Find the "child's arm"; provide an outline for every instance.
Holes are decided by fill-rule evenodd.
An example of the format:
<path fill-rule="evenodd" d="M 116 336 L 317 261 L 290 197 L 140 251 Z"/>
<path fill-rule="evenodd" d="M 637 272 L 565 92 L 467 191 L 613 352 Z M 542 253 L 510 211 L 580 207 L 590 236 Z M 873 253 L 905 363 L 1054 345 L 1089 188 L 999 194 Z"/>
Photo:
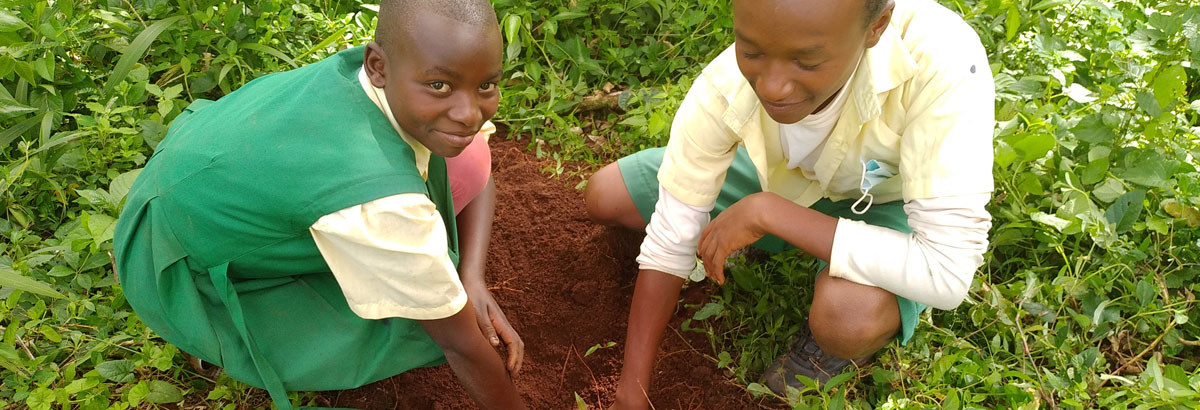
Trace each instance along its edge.
<path fill-rule="evenodd" d="M 473 306 L 478 326 L 493 347 L 498 347 L 502 339 L 506 346 L 508 354 L 507 368 L 514 376 L 519 374 L 523 357 L 524 343 L 513 328 L 487 288 L 485 276 L 486 257 L 489 244 L 492 225 L 496 193 L 494 182 L 490 178 L 483 189 L 458 215 L 456 221 L 459 229 L 460 247 L 460 260 L 459 267 L 460 277 Z"/>
<path fill-rule="evenodd" d="M 504 364 L 495 350 L 484 338 L 476 322 L 473 304 L 469 299 L 465 307 L 453 316 L 444 319 L 419 321 L 424 330 L 443 351 L 450 366 L 472 399 L 483 409 L 526 409 L 523 399 L 519 396 L 511 379 L 506 373 Z"/>
<path fill-rule="evenodd" d="M 653 270 L 640 270 L 636 282 L 629 320 L 622 371 L 617 388 L 615 409 L 644 409 L 649 407 L 648 393 L 650 389 L 651 373 L 663 334 L 680 293 L 684 278 Z"/>

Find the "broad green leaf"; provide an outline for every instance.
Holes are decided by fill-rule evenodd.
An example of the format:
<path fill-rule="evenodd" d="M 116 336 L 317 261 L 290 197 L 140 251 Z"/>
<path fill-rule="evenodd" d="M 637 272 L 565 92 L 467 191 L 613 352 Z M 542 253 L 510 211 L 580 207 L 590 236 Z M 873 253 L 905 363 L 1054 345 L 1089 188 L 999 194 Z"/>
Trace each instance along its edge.
<path fill-rule="evenodd" d="M 1155 99 L 1161 108 L 1166 109 L 1179 98 L 1183 96 L 1187 88 L 1187 75 L 1185 69 L 1178 65 L 1171 65 L 1157 75 L 1152 85 Z"/>
<path fill-rule="evenodd" d="M 20 273 L 9 268 L 0 267 L 0 287 L 9 287 L 44 296 L 55 298 L 65 298 L 65 296 L 52 288 L 46 283 L 21 275 Z"/>
<path fill-rule="evenodd" d="M 1113 128 L 1104 123 L 1103 118 L 1100 114 L 1093 114 L 1086 117 L 1074 126 L 1071 131 L 1079 140 L 1095 144 L 1106 143 L 1114 139 L 1116 135 Z"/>
<path fill-rule="evenodd" d="M 96 387 L 100 382 L 99 380 L 92 378 L 82 378 L 80 379 L 76 379 L 68 384 L 64 390 L 69 394 L 76 394 L 82 392 L 88 391 Z"/>
<path fill-rule="evenodd" d="M 1116 233 L 1122 233 L 1129 231 L 1141 215 L 1143 208 L 1143 201 L 1145 197 L 1146 191 L 1141 189 L 1137 189 L 1126 193 L 1113 202 L 1108 208 L 1105 213 L 1105 217 L 1107 221 L 1116 225 Z"/>
<path fill-rule="evenodd" d="M 1109 162 L 1107 158 L 1101 158 L 1089 162 L 1085 167 L 1081 179 L 1081 183 L 1088 185 L 1094 184 L 1102 180 L 1106 175 L 1109 168 Z"/>
<path fill-rule="evenodd" d="M 289 64 L 294 68 L 298 67 L 296 63 L 292 59 L 282 52 L 277 49 L 258 43 L 243 43 L 238 47 L 245 49 L 256 51 L 271 55 Z"/>
<path fill-rule="evenodd" d="M 1143 280 L 1139 281 L 1136 287 L 1136 296 L 1140 305 L 1147 306 L 1155 300 L 1156 292 L 1155 286 L 1150 282 L 1148 278 L 1143 278 Z"/>
<path fill-rule="evenodd" d="M 44 387 L 39 387 L 31 393 L 25 401 L 26 405 L 28 405 L 30 410 L 50 410 L 55 402 L 55 395 L 53 391 Z"/>
<path fill-rule="evenodd" d="M 696 320 L 704 320 L 717 315 L 721 313 L 724 309 L 724 305 L 717 303 L 707 303 L 699 310 L 694 314 L 693 319 Z"/>
<path fill-rule="evenodd" d="M 1052 8 L 1072 1 L 1074 0 L 1042 0 L 1031 7 L 1031 11 L 1037 11 Z"/>
<path fill-rule="evenodd" d="M 0 10 L 0 33 L 14 32 L 23 28 L 30 28 L 26 23 L 16 16 L 5 10 Z"/>
<path fill-rule="evenodd" d="M 553 16 L 551 20 L 561 21 L 574 19 L 589 16 L 589 13 L 577 12 L 572 12 L 568 11 L 566 12 L 562 12 L 554 16 Z"/>
<path fill-rule="evenodd" d="M 1022 154 L 1023 160 L 1030 161 L 1044 157 L 1049 151 L 1055 147 L 1056 143 L 1054 136 L 1046 133 L 1030 133 L 1018 139 L 1012 146 L 1017 152 Z"/>
<path fill-rule="evenodd" d="M 94 206 L 102 206 L 105 204 L 110 202 L 108 193 L 101 189 L 77 189 L 76 194 L 88 203 Z"/>
<path fill-rule="evenodd" d="M 45 56 L 34 61 L 32 65 L 35 72 L 36 73 L 47 81 L 54 81 L 54 60 L 53 56 Z"/>
<path fill-rule="evenodd" d="M 1118 180 L 1110 177 L 1106 179 L 1103 183 L 1095 187 L 1092 192 L 1092 195 L 1096 198 L 1104 202 L 1112 202 L 1126 192 L 1124 185 Z"/>
<path fill-rule="evenodd" d="M 133 371 L 135 367 L 133 363 L 127 360 L 111 360 L 99 364 L 95 368 L 100 375 L 106 379 L 114 382 L 123 383 L 134 381 Z"/>
<path fill-rule="evenodd" d="M 823 385 L 821 387 L 823 393 L 828 393 L 831 389 L 835 388 L 851 378 L 857 374 L 853 372 L 844 372 L 833 377 Z"/>
<path fill-rule="evenodd" d="M 36 111 L 36 108 L 19 103 L 10 97 L 0 97 L 0 118 L 6 118 Z"/>
<path fill-rule="evenodd" d="M 520 14 L 508 14 L 504 20 L 504 28 L 505 40 L 507 44 L 506 51 L 506 60 L 510 61 L 515 60 L 523 46 L 522 40 L 519 36 L 519 31 L 522 23 Z"/>
<path fill-rule="evenodd" d="M 57 331 L 47 324 L 43 324 L 39 329 L 40 333 L 48 340 L 55 343 L 58 343 L 62 341 L 62 337 Z"/>
<path fill-rule="evenodd" d="M 1084 104 L 1097 100 L 1092 91 L 1081 85 L 1076 83 L 1077 84 L 1073 84 L 1064 91 L 1069 98 L 1079 103 Z"/>
<path fill-rule="evenodd" d="M 86 218 L 86 227 L 96 244 L 100 244 L 112 240 L 117 220 L 114 218 L 105 214 L 85 214 Z"/>
<path fill-rule="evenodd" d="M 1152 118 L 1157 118 L 1162 114 L 1163 109 L 1159 104 L 1154 95 L 1146 92 L 1136 92 L 1135 97 L 1138 107 Z"/>
<path fill-rule="evenodd" d="M 13 345 L 7 343 L 0 343 L 0 367 L 4 368 L 13 373 L 24 375 L 28 374 L 23 363 L 22 358 Z M 14 329 L 14 333 L 17 327 L 13 326 L 9 326 L 9 328 Z"/>
<path fill-rule="evenodd" d="M 1005 38 L 1010 41 L 1014 38 L 1020 27 L 1021 19 L 1020 13 L 1015 2 L 1008 9 L 1005 22 L 1006 32 Z"/>
<path fill-rule="evenodd" d="M 1150 187 L 1165 188 L 1169 187 L 1168 180 L 1174 167 L 1163 159 L 1162 155 L 1151 149 L 1144 149 L 1129 155 L 1127 163 L 1132 165 L 1117 174 L 1127 181 Z"/>
<path fill-rule="evenodd" d="M 767 386 L 759 383 L 751 383 L 746 386 L 746 390 L 756 397 L 769 396 L 775 395 Z"/>
<path fill-rule="evenodd" d="M 120 209 L 121 204 L 124 199 L 130 190 L 138 175 L 142 172 L 143 168 L 139 168 L 123 173 L 112 180 L 108 190 L 108 199 L 110 204 L 115 208 Z"/>
<path fill-rule="evenodd" d="M 1022 173 L 1018 187 L 1023 192 L 1033 195 L 1042 195 L 1044 188 L 1040 180 L 1036 174 L 1032 173 Z"/>
<path fill-rule="evenodd" d="M 181 390 L 171 383 L 159 380 L 151 380 L 148 385 L 149 390 L 143 400 L 156 404 L 177 403 L 183 400 L 183 395 Z"/>
<path fill-rule="evenodd" d="M 164 31 L 171 25 L 186 17 L 181 15 L 166 18 L 158 21 L 149 26 L 134 39 L 125 50 L 112 71 L 109 76 L 103 87 L 103 95 L 110 95 L 113 87 L 123 81 L 130 72 L 137 61 L 141 59 L 153 41 Z"/>
<path fill-rule="evenodd" d="M 41 117 L 36 115 L 0 132 L 0 149 L 4 149 L 8 144 L 17 139 L 23 134 L 37 125 L 41 122 Z"/>
<path fill-rule="evenodd" d="M 1091 326 L 1097 326 L 1101 324 L 1102 320 L 1109 316 L 1105 314 L 1105 310 L 1113 301 L 1109 299 L 1105 299 L 1097 305 L 1092 313 L 1091 322 Z"/>
<path fill-rule="evenodd" d="M 136 406 L 144 401 L 146 397 L 150 392 L 148 383 L 144 381 L 140 381 L 132 387 L 127 390 L 127 399 L 132 405 Z"/>
<path fill-rule="evenodd" d="M 1055 228 L 1056 230 L 1061 231 L 1067 227 L 1070 223 L 1070 222 L 1054 215 L 1047 214 L 1043 212 L 1036 212 L 1030 215 L 1034 221 L 1049 225 Z"/>

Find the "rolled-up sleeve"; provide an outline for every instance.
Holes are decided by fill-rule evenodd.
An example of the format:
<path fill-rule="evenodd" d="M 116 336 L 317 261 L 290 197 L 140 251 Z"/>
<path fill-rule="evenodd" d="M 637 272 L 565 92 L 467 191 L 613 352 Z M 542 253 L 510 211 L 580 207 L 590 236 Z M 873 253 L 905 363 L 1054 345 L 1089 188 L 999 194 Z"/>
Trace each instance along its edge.
<path fill-rule="evenodd" d="M 940 309 L 952 309 L 963 301 L 970 287 L 975 272 L 983 263 L 983 257 L 988 245 L 988 232 L 991 226 L 991 217 L 985 208 L 991 194 L 969 194 L 965 195 L 908 201 L 904 206 L 912 233 L 907 234 L 891 229 L 846 219 L 839 219 L 830 258 L 829 275 L 861 284 L 879 287 L 905 298 Z"/>
<path fill-rule="evenodd" d="M 366 319 L 397 317 L 421 320 L 441 319 L 454 315 L 466 305 L 467 296 L 448 251 L 448 240 L 444 223 L 434 204 L 423 194 L 407 193 L 387 197 L 347 208 L 322 217 L 309 228 L 316 244 L 341 288 L 352 312 Z"/>

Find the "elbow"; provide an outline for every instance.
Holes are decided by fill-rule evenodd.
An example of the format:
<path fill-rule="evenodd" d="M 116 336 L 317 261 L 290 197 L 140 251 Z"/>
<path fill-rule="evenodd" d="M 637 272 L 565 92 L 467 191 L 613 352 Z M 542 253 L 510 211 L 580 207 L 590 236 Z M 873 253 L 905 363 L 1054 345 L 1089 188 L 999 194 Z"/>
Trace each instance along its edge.
<path fill-rule="evenodd" d="M 954 273 L 947 275 L 943 279 L 941 288 L 937 294 L 936 300 L 931 300 L 927 305 L 942 310 L 949 310 L 957 308 L 966 298 L 971 286 L 973 280 L 975 267 L 971 267 L 971 269 L 964 274 Z"/>
<path fill-rule="evenodd" d="M 961 286 L 955 285 L 946 290 L 944 294 L 939 297 L 935 300 L 930 301 L 929 306 L 941 310 L 951 310 L 957 308 L 966 298 L 967 291 L 969 290 L 969 286 Z"/>

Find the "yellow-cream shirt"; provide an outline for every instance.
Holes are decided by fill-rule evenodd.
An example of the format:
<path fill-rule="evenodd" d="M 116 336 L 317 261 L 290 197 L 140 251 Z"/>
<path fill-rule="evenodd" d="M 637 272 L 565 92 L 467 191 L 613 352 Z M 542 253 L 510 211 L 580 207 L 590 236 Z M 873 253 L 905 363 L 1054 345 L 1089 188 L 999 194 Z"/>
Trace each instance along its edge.
<path fill-rule="evenodd" d="M 829 274 L 885 289 L 905 297 L 941 308 L 953 307 L 963 299 L 975 269 L 981 264 L 991 217 L 961 210 L 982 210 L 993 187 L 991 171 L 994 85 L 985 52 L 975 32 L 955 14 L 930 0 L 897 0 L 891 22 L 877 45 L 865 52 L 848 86 L 849 98 L 829 134 L 809 175 L 789 165 L 780 141 L 779 126 L 762 109 L 757 96 L 738 69 L 733 46 L 714 59 L 696 79 L 676 115 L 658 178 L 664 191 L 686 205 L 701 209 L 712 208 L 738 144 L 744 145 L 756 169 L 762 188 L 806 207 L 824 197 L 834 200 L 866 198 L 861 189 L 865 163 L 873 160 L 899 173 L 875 185 L 869 191 L 875 203 L 905 200 L 914 234 L 896 236 L 856 221 L 839 220 Z M 934 211 L 938 218 L 924 218 L 923 208 Z"/>

